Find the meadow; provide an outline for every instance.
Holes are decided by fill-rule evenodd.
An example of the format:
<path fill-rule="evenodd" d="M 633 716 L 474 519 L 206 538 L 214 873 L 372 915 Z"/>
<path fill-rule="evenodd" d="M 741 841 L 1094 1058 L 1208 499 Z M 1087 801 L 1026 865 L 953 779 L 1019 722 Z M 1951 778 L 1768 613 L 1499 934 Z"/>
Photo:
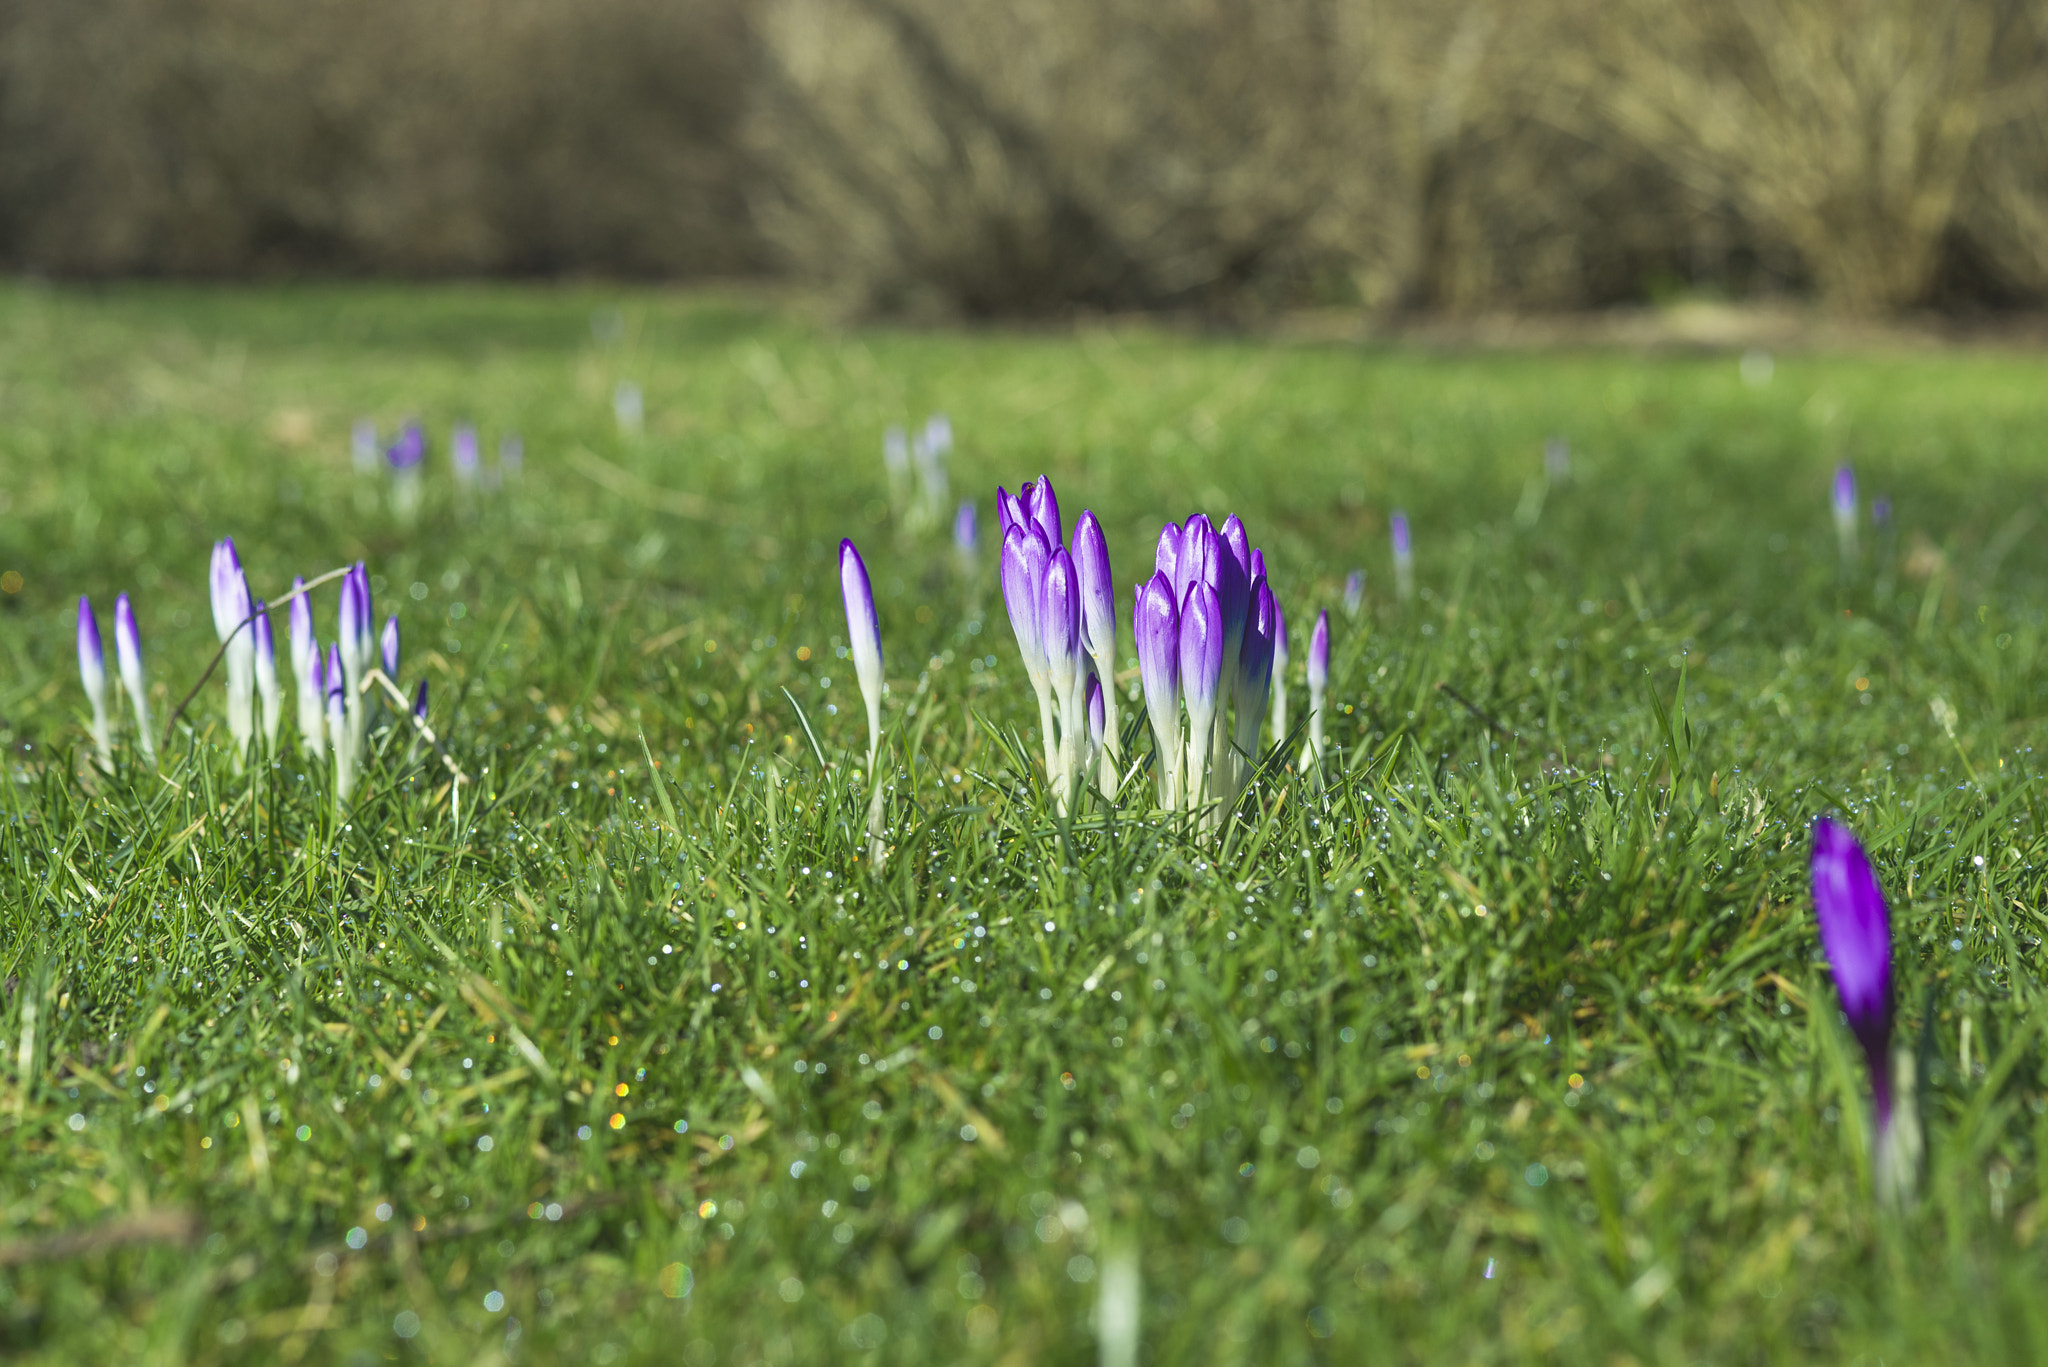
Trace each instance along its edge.
<path fill-rule="evenodd" d="M 2041 1037 L 2047 830 L 2035 743 L 2048 702 L 2040 359 L 1987 351 L 1828 355 L 1473 354 L 1209 337 L 1117 322 L 1030 333 L 829 329 L 754 297 L 558 288 L 53 289 L 0 291 L 0 740 L 0 1353 L 19 1363 L 683 1362 L 689 1364 L 2048 1361 L 2048 1049 Z M 1102 520 L 1120 584 L 1141 579 L 1162 520 L 1238 512 L 1265 553 L 1295 647 L 1286 680 L 1299 718 L 1308 624 L 1332 609 L 1328 782 L 1310 787 L 1277 756 L 1218 835 L 1128 801 L 1057 814 L 1031 761 L 1036 714 L 995 581 L 993 491 L 1042 474 Z M 396 611 L 449 763 L 388 737 L 343 808 L 320 757 L 235 763 L 214 678 L 148 766 L 129 743 L 94 770 L 73 641 L 76 596 L 133 595 L 161 724 L 214 652 L 205 563 L 232 534 L 257 596 L 362 559 L 381 615 Z M 1862 835 L 1892 901 L 1902 1031 L 1918 1051 L 1927 1159 L 1917 1201 L 1891 1212 L 1872 1201 L 1865 1081 L 1818 950 L 1806 872 L 1810 821 L 1834 810 Z M 886 671 L 887 859 L 868 856 L 865 721 L 851 674 L 836 555 L 854 537 L 874 578 Z M 957 434 L 950 485 L 983 511 L 978 562 L 891 497 L 881 432 L 944 411 Z M 350 464 L 349 427 L 419 419 L 433 443 L 416 517 Z M 523 440 L 518 476 L 461 492 L 446 462 L 451 423 Z M 1827 505 L 1837 463 L 1854 463 L 1865 507 L 1855 556 L 1843 557 Z M 1394 594 L 1386 529 L 1398 507 L 1415 528 L 1415 596 Z M 640 387 L 644 425 L 615 420 L 619 384 Z M 314 595 L 323 640 L 335 631 L 333 586 Z M 1545 474 L 1549 439 L 1569 441 L 1569 473 Z"/>

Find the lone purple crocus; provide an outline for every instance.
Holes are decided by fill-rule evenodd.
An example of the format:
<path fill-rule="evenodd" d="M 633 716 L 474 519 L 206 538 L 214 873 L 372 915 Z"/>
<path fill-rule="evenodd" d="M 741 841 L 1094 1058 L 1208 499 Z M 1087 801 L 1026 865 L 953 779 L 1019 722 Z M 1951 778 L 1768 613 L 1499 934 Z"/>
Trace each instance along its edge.
<path fill-rule="evenodd" d="M 1836 468 L 1832 489 L 1831 510 L 1843 562 L 1853 561 L 1857 554 L 1858 500 L 1853 468 L 1844 462 Z"/>
<path fill-rule="evenodd" d="M 107 705 L 107 681 L 102 641 L 95 614 L 87 597 L 81 596 L 78 603 L 77 622 L 77 646 L 81 679 L 92 710 L 92 733 L 97 764 L 103 771 L 112 772 L 111 728 Z"/>
<path fill-rule="evenodd" d="M 869 726 L 868 771 L 873 774 L 881 737 L 881 705 L 884 683 L 878 619 L 866 566 L 851 539 L 840 542 L 839 571 L 849 635 L 849 648 L 859 686 L 865 703 Z"/>
<path fill-rule="evenodd" d="M 1397 596 L 1404 601 L 1413 596 L 1413 555 L 1410 528 L 1405 512 L 1396 510 L 1390 517 L 1390 538 Z"/>
<path fill-rule="evenodd" d="M 158 764 L 147 697 L 147 684 L 137 623 L 127 594 L 123 593 L 117 599 L 115 607 L 115 630 L 117 663 L 123 686 L 129 697 L 135 715 L 139 743 L 145 758 L 154 768 Z"/>
<path fill-rule="evenodd" d="M 1848 1025 L 1862 1049 L 1870 1077 L 1874 1116 L 1873 1175 L 1880 1198 L 1895 1203 L 1910 1195 L 1917 1174 L 1919 1136 L 1909 1097 L 1900 1097 L 1889 1048 L 1893 1024 L 1892 960 L 1889 915 L 1882 889 L 1862 847 L 1847 827 L 1824 815 L 1814 823 L 1811 863 L 1814 902 L 1820 937 Z"/>

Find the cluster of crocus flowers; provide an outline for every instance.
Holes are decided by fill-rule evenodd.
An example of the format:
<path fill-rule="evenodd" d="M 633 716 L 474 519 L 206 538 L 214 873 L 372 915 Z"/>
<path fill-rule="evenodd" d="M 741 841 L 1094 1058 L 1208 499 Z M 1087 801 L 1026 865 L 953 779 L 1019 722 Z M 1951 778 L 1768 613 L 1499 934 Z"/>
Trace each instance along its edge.
<path fill-rule="evenodd" d="M 1263 572 L 1263 555 L 1251 548 L 1242 521 L 1232 514 L 1219 529 L 1199 513 L 1182 525 L 1167 524 L 1156 543 L 1154 576 L 1137 587 L 1134 626 L 1141 677 L 1155 743 L 1155 778 L 1162 807 L 1206 812 L 1212 825 L 1241 794 L 1258 753 L 1258 732 L 1267 712 L 1276 641 L 1282 630 L 1279 607 Z"/>
<path fill-rule="evenodd" d="M 1084 512 L 1076 524 L 1071 547 L 1065 544 L 1061 513 L 1050 479 L 1043 477 L 1012 494 L 998 490 L 998 515 L 1003 535 L 1000 575 L 1003 596 L 1028 676 L 1039 701 L 1041 734 L 1046 772 L 1059 808 L 1066 811 L 1086 777 L 1096 769 L 1105 797 L 1117 792 L 1118 718 L 1114 689 L 1102 689 L 1099 678 L 1114 679 L 1116 628 L 1113 588 L 1105 538 L 1093 512 Z M 1100 695 L 1100 728 L 1090 727 L 1091 697 Z"/>
<path fill-rule="evenodd" d="M 1873 1128 L 1872 1169 L 1877 1195 L 1889 1205 L 1908 1200 L 1917 1182 L 1921 1140 L 1912 1094 L 1911 1055 L 1891 1056 L 1891 1038 L 1894 1020 L 1890 915 L 1880 884 L 1862 847 L 1847 827 L 1825 816 L 1814 822 L 1811 864 L 1814 903 L 1820 938 L 1849 1029 L 1862 1049 L 1870 1077 Z"/>
<path fill-rule="evenodd" d="M 362 563 L 341 571 L 338 639 L 323 654 L 315 634 L 308 585 L 296 578 L 290 591 L 287 648 L 297 696 L 296 718 L 302 745 L 308 756 L 331 755 L 338 798 L 349 797 L 367 750 L 375 713 L 368 696 L 379 672 L 395 697 L 400 661 L 400 628 L 394 615 L 378 634 L 372 626 L 370 581 Z M 284 711 L 268 605 L 252 598 L 233 539 L 225 537 L 213 547 L 209 586 L 212 614 L 226 671 L 227 723 L 238 765 L 252 754 L 275 754 Z M 111 771 L 113 731 L 100 629 L 89 599 L 81 597 L 78 609 L 78 647 L 81 678 L 92 710 L 91 729 L 98 766 Z M 156 759 L 139 635 L 129 598 L 122 594 L 115 609 L 116 650 L 120 676 L 135 713 L 137 746 L 153 765 Z M 414 719 L 424 722 L 428 690 L 422 680 L 412 707 Z"/>

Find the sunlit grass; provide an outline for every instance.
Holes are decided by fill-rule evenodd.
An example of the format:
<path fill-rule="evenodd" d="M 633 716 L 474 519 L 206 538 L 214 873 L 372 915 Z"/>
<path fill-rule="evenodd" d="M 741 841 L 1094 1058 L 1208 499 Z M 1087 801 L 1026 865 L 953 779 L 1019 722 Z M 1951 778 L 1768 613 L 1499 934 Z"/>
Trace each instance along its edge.
<path fill-rule="evenodd" d="M 2030 1360 L 2048 1355 L 2043 1238 L 2042 819 L 2033 746 L 2044 714 L 2039 363 L 1995 355 L 1779 360 L 1768 386 L 1745 386 L 1734 357 L 1440 356 L 1188 340 L 1130 328 L 1041 337 L 818 332 L 741 299 L 458 290 L 14 292 L 0 298 L 0 573 L 8 775 L 0 903 L 0 1346 L 18 1360 L 906 1362 L 1092 1361 L 1103 1269 L 1136 1259 L 1144 1362 Z M 1133 802 L 1057 819 L 1030 764 L 1036 715 L 993 580 L 961 573 L 944 528 L 912 534 L 890 512 L 880 431 L 947 411 L 963 496 L 1049 471 L 1069 512 L 1101 515 L 1119 577 L 1136 580 L 1164 517 L 1239 511 L 1266 552 L 1294 635 L 1294 718 L 1307 628 L 1356 564 L 1370 576 L 1359 616 L 1333 611 L 1331 781 L 1320 795 L 1271 767 L 1220 842 Z M 92 777 L 68 614 L 76 594 L 134 594 L 164 715 L 212 651 L 203 566 L 216 536 L 234 534 L 257 595 L 362 557 L 468 786 L 392 737 L 339 813 L 325 766 L 294 757 L 237 775 L 215 684 L 151 770 Z M 1871 1210 L 1857 1063 L 1820 968 L 1805 889 L 1805 824 L 1836 807 L 1858 828 L 1895 901 L 1905 1033 L 1920 1040 L 1930 1162 L 1919 1207 L 1889 1222 Z M 874 576 L 888 671 L 889 859 L 868 867 L 865 721 L 843 646 L 835 545 L 850 533 Z M 408 527 L 349 472 L 349 422 L 423 419 L 437 441 L 420 521 Z M 524 478 L 467 506 L 453 496 L 444 443 L 454 421 L 525 437 Z M 1839 565 L 1826 491 L 1839 458 L 1894 502 L 1898 527 Z M 1417 599 L 1395 602 L 1385 526 L 1398 505 L 1415 526 Z M 622 379 L 645 392 L 645 433 L 618 433 L 611 396 Z M 1573 440 L 1572 479 L 1540 482 L 1550 435 Z M 594 342 L 591 311 L 623 307 L 623 341 Z"/>

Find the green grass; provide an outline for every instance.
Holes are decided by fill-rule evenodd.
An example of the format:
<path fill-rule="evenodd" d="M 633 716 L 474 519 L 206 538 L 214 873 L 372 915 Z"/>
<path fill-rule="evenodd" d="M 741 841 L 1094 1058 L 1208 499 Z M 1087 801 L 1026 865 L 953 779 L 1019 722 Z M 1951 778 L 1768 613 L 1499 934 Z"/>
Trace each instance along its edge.
<path fill-rule="evenodd" d="M 11 291 L 0 295 L 0 543 L 0 723 L 8 744 L 0 886 L 0 1352 L 19 1362 L 1093 1362 L 1101 1268 L 1136 1259 L 1145 1363 L 2048 1361 L 2042 928 L 2048 844 L 2035 744 L 2047 706 L 2039 360 L 1991 355 L 1781 358 L 1767 387 L 1746 388 L 1732 356 L 1455 356 L 1191 339 L 1115 327 L 1055 336 L 823 331 L 743 298 L 497 290 Z M 1295 638 L 1294 711 L 1308 626 L 1355 563 L 1372 575 L 1361 615 L 1337 618 L 1332 687 L 1343 778 L 1321 799 L 1278 775 L 1218 846 L 1132 806 L 1059 824 L 1013 754 L 1036 713 L 990 580 L 964 581 L 942 536 L 899 527 L 887 504 L 878 433 L 942 407 L 956 423 L 955 489 L 978 498 L 1041 471 L 1106 523 L 1119 576 L 1136 579 L 1163 517 L 1238 510 L 1267 552 Z M 258 592 L 363 557 L 470 785 L 455 812 L 441 775 L 392 746 L 339 817 L 319 766 L 295 759 L 237 774 L 212 684 L 154 772 L 88 777 L 69 605 L 134 592 L 163 714 L 209 656 L 206 549 L 232 532 Z M 1806 823 L 1837 807 L 1867 839 L 1895 905 L 1903 1031 L 1920 1046 L 1929 1162 L 1919 1205 L 1892 1218 L 1871 1208 L 1857 1062 L 1817 958 L 1805 878 Z M 859 761 L 832 547 L 846 533 L 867 553 L 884 621 L 893 852 L 879 874 L 864 861 Z M 345 433 L 356 414 L 429 422 L 438 464 L 417 528 L 358 498 Z M 526 437 L 525 481 L 469 511 L 447 489 L 445 428 L 463 418 Z M 1897 507 L 1898 532 L 1841 569 L 1825 505 L 1839 458 Z M 1387 594 L 1385 515 L 1402 506 L 1417 527 L 1419 599 Z M 646 434 L 617 434 L 608 396 L 623 377 L 647 392 Z M 1531 488 L 1549 434 L 1573 439 L 1574 481 Z M 593 344 L 590 311 L 623 308 L 625 339 Z M 1939 696 L 1961 716 L 1952 743 L 1929 711 Z"/>

